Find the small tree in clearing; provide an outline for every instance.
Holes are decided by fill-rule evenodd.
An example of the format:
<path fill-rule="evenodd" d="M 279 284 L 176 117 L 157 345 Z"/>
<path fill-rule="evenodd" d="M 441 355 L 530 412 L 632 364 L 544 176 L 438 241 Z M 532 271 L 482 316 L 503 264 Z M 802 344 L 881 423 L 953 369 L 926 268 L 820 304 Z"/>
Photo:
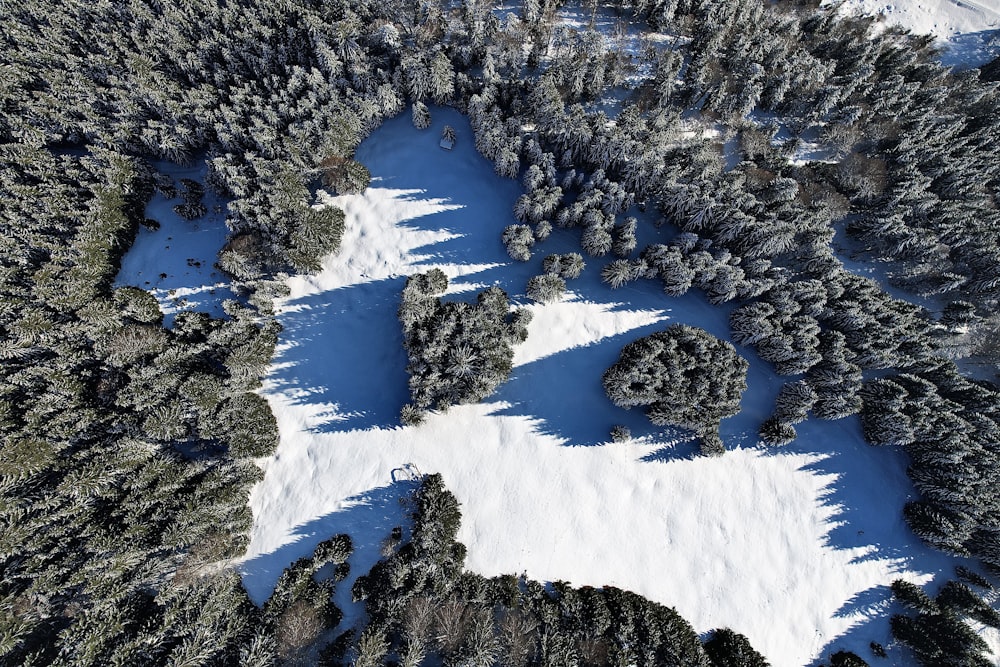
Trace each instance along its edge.
<path fill-rule="evenodd" d="M 534 301 L 541 303 L 546 303 L 559 301 L 565 293 L 566 287 L 565 279 L 557 275 L 548 273 L 532 277 L 528 282 L 526 291 L 526 295 Z"/>

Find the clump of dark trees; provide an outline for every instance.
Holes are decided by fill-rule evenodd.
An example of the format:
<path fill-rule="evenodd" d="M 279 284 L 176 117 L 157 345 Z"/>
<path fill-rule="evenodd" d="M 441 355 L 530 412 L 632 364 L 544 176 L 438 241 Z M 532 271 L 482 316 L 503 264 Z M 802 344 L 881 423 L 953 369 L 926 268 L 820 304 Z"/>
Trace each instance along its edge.
<path fill-rule="evenodd" d="M 0 665 L 215 664 L 271 664 L 285 656 L 288 635 L 278 622 L 262 621 L 226 561 L 245 553 L 251 519 L 246 497 L 261 473 L 252 458 L 271 454 L 277 441 L 277 425 L 266 401 L 257 393 L 280 329 L 255 293 L 269 272 L 312 269 L 339 241 L 344 216 L 335 209 L 312 209 L 310 187 L 322 174 L 331 155 L 349 162 L 340 181 L 361 188 L 365 174 L 349 163 L 355 145 L 392 107 L 392 89 L 368 47 L 353 49 L 376 14 L 365 3 L 319 8 L 304 3 L 96 4 L 23 2 L 4 10 L 0 28 L 5 76 L 0 102 L 0 447 Z M 230 242 L 218 260 L 245 296 L 225 305 L 225 317 L 183 313 L 166 329 L 157 301 L 143 289 L 114 286 L 121 258 L 133 241 L 155 187 L 171 199 L 180 193 L 149 164 L 157 159 L 210 162 L 208 182 L 184 181 L 177 213 L 188 219 L 203 216 L 206 187 L 229 199 Z"/>
<path fill-rule="evenodd" d="M 511 311 L 506 293 L 498 287 L 491 287 L 478 294 L 475 304 L 458 301 L 442 301 L 439 297 L 447 290 L 448 280 L 441 270 L 433 268 L 430 272 L 409 276 L 403 291 L 398 313 L 404 336 L 404 345 L 408 354 L 409 383 L 411 402 L 402 408 L 401 417 L 404 424 L 419 423 L 428 409 L 446 410 L 453 405 L 478 402 L 489 395 L 509 377 L 512 368 L 513 346 L 525 340 L 531 315 L 525 308 Z"/>
<path fill-rule="evenodd" d="M 721 419 L 739 413 L 740 398 L 746 387 L 746 376 L 749 365 L 728 342 L 719 340 L 704 330 L 684 325 L 674 325 L 666 330 L 644 337 L 625 346 L 618 361 L 603 374 L 603 386 L 611 401 L 621 407 L 646 406 L 646 413 L 652 423 L 679 427 L 696 432 L 703 455 L 719 455 L 725 451 L 719 433 Z"/>
<path fill-rule="evenodd" d="M 965 622 L 970 619 L 987 626 L 1000 629 L 1000 614 L 984 600 L 982 594 L 975 591 L 972 586 L 991 589 L 989 582 L 979 575 L 958 567 L 959 577 L 969 582 L 949 580 L 933 598 L 913 583 L 903 580 L 895 580 L 891 586 L 893 597 L 907 609 L 908 613 L 894 615 L 891 619 L 892 636 L 912 650 L 920 664 L 926 667 L 949 665 L 965 667 L 988 667 L 995 663 L 983 655 L 988 649 L 987 643 Z"/>

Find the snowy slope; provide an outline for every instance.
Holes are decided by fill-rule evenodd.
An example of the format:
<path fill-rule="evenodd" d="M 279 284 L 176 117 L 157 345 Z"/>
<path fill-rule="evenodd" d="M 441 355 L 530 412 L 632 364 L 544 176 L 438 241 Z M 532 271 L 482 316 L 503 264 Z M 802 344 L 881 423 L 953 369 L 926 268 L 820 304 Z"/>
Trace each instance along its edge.
<path fill-rule="evenodd" d="M 679 321 L 726 336 L 727 309 L 709 306 L 698 294 L 670 300 L 652 283 L 612 292 L 597 280 L 603 260 L 588 258 L 588 267 L 563 303 L 532 307 L 535 315 L 511 379 L 483 404 L 455 407 L 417 427 L 399 427 L 398 410 L 407 400 L 405 358 L 395 311 L 406 274 L 437 266 L 449 274 L 453 296 L 497 283 L 517 299 L 547 253 L 575 250 L 575 233 L 558 231 L 527 264 L 513 263 L 498 240 L 520 188 L 498 177 L 473 148 L 469 122 L 452 110 L 432 109 L 434 125 L 423 133 L 413 129 L 406 114 L 389 121 L 360 146 L 357 156 L 376 177 L 366 194 L 333 200 L 348 213 L 341 253 L 327 259 L 321 274 L 289 279 L 290 295 L 276 304 L 284 331 L 264 391 L 277 416 L 282 441 L 250 499 L 255 523 L 243 568 L 245 584 L 255 600 L 265 600 L 282 569 L 334 533 L 349 532 L 357 543 L 350 579 L 337 589 L 349 624 L 360 611 L 348 598 L 349 583 L 377 560 L 379 543 L 403 519 L 399 499 L 414 489 L 414 474 L 440 472 L 463 506 L 461 539 L 468 547 L 467 567 L 487 575 L 525 572 L 532 578 L 624 587 L 678 609 L 700 632 L 726 625 L 746 634 L 776 667 L 808 665 L 843 647 L 867 656 L 871 640 L 889 645 L 887 584 L 899 576 L 918 582 L 951 576 L 952 560 L 919 544 L 902 522 L 901 507 L 913 493 L 900 452 L 865 445 L 856 419 L 801 424 L 799 441 L 777 452 L 757 447 L 756 428 L 770 410 L 778 384 L 751 350 L 740 349 L 752 364 L 742 413 L 721 425 L 729 452 L 719 459 L 698 458 L 686 437 L 654 430 L 640 413 L 616 409 L 603 395 L 599 378 L 625 343 Z M 449 153 L 437 147 L 438 133 L 445 122 L 458 129 L 458 146 Z M 637 439 L 627 444 L 609 444 L 608 430 L 618 423 L 628 425 Z M 648 228 L 640 244 L 668 231 Z M 891 648 L 889 664 L 905 664 Z"/>
<path fill-rule="evenodd" d="M 884 0 L 846 0 L 842 11 L 881 17 L 886 23 L 899 25 L 917 34 L 934 34 L 939 45 L 946 48 L 941 60 L 947 65 L 978 66 L 1000 55 L 1000 42 L 994 32 L 1000 29 L 1000 0 L 897 0 L 891 3 Z M 833 0 L 824 0 L 824 4 L 832 4 Z"/>

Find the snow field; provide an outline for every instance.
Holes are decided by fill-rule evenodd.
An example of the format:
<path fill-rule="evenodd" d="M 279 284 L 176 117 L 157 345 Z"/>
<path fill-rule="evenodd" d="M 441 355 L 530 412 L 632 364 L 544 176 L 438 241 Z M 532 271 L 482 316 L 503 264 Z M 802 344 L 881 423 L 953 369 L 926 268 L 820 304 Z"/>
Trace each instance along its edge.
<path fill-rule="evenodd" d="M 539 580 L 623 587 L 675 608 L 702 633 L 724 625 L 743 633 L 776 667 L 808 665 L 843 647 L 866 657 L 872 639 L 888 646 L 888 583 L 901 576 L 919 583 L 951 576 L 953 560 L 921 545 L 902 522 L 901 507 L 913 493 L 900 452 L 866 446 L 856 419 L 803 423 L 796 443 L 777 451 L 757 447 L 756 428 L 770 410 L 779 384 L 751 350 L 738 348 L 752 363 L 741 414 L 722 423 L 722 435 L 730 451 L 720 458 L 700 458 L 687 436 L 654 429 L 640 412 L 616 409 L 603 394 L 599 379 L 625 343 L 680 321 L 726 337 L 728 309 L 710 306 L 697 293 L 670 300 L 652 282 L 612 291 L 599 283 L 598 273 L 609 258 L 586 258 L 588 267 L 561 303 L 534 306 L 528 341 L 517 349 L 513 377 L 483 404 L 454 407 L 416 427 L 398 426 L 398 410 L 407 400 L 405 357 L 395 313 L 406 274 L 438 267 L 448 274 L 453 295 L 498 283 L 517 301 L 546 253 L 575 251 L 575 231 L 558 231 L 524 264 L 508 259 L 498 238 L 520 189 L 515 182 L 498 179 L 475 150 L 467 120 L 450 109 L 434 108 L 431 130 L 413 130 L 406 113 L 387 122 L 360 146 L 357 156 L 376 177 L 364 195 L 332 199 L 348 213 L 343 246 L 318 275 L 289 278 L 290 295 L 275 304 L 284 330 L 264 391 L 277 417 L 282 440 L 275 455 L 261 462 L 266 475 L 250 496 L 255 522 L 242 573 L 253 599 L 264 601 L 283 568 L 335 533 L 349 532 L 357 544 L 348 580 L 338 586 L 338 601 L 350 625 L 363 611 L 349 600 L 350 583 L 378 560 L 378 544 L 405 515 L 398 501 L 414 488 L 413 473 L 439 472 L 463 506 L 460 540 L 468 546 L 467 568 L 485 575 L 524 573 Z M 436 146 L 444 123 L 458 129 L 458 145 L 449 153 Z M 636 438 L 630 443 L 608 443 L 610 427 L 628 425 Z M 902 654 L 890 647 L 890 664 L 904 664 Z M 647 237 L 670 233 L 642 226 Z"/>

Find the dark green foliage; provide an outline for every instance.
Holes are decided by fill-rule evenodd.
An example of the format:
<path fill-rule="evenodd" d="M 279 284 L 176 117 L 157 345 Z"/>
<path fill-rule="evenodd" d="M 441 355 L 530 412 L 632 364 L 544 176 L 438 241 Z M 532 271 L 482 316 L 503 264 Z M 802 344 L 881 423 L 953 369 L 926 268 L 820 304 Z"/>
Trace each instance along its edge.
<path fill-rule="evenodd" d="M 289 238 L 290 245 L 289 256 L 294 267 L 303 271 L 316 271 L 320 269 L 322 258 L 339 247 L 344 229 L 344 213 L 340 209 L 329 206 L 311 207 L 301 212 L 298 225 Z"/>
<path fill-rule="evenodd" d="M 352 590 L 355 600 L 365 600 L 368 613 L 375 623 L 383 624 L 400 622 L 402 613 L 409 600 L 418 595 L 431 595 L 444 596 L 455 584 L 464 563 L 465 547 L 455 541 L 461 517 L 458 501 L 444 486 L 440 474 L 425 476 L 414 496 L 413 525 L 411 539 L 386 559 L 379 562 L 369 573 L 358 578 Z"/>
<path fill-rule="evenodd" d="M 647 406 L 647 415 L 654 424 L 678 426 L 696 431 L 711 454 L 718 453 L 717 432 L 721 420 L 738 412 L 742 393 L 745 389 L 748 364 L 727 342 L 718 340 L 703 330 L 683 325 L 674 325 L 668 329 L 630 343 L 623 348 L 618 362 L 604 373 L 603 384 L 608 397 L 619 407 Z"/>
<path fill-rule="evenodd" d="M 877 379 L 865 384 L 862 393 L 864 404 L 862 422 L 867 439 L 874 443 L 904 446 L 911 460 L 909 473 L 922 497 L 906 505 L 904 513 L 914 533 L 934 546 L 961 555 L 974 554 L 995 567 L 1000 561 L 1000 536 L 995 493 L 1000 457 L 994 443 L 999 432 L 1000 406 L 996 386 L 971 381 L 959 375 L 953 363 L 940 361 L 916 368 L 916 372 Z"/>
<path fill-rule="evenodd" d="M 830 656 L 830 667 L 870 667 L 867 662 L 852 652 L 846 651 L 839 651 Z"/>
<path fill-rule="evenodd" d="M 419 412 L 435 408 L 444 410 L 452 405 L 476 402 L 489 395 L 508 378 L 512 368 L 513 345 L 523 341 L 527 335 L 526 325 L 531 314 L 523 309 L 510 313 L 506 294 L 495 286 L 478 294 L 476 304 L 442 301 L 439 297 L 447 288 L 447 277 L 439 270 L 435 269 L 425 274 L 417 274 L 409 278 L 403 292 L 398 314 L 404 333 L 404 342 L 409 358 L 409 365 L 411 403 L 401 415 L 408 424 L 420 421 Z"/>
<path fill-rule="evenodd" d="M 980 574 L 964 566 L 960 565 L 954 569 L 957 577 L 968 584 L 992 591 L 993 586 L 987 578 Z"/>
<path fill-rule="evenodd" d="M 312 558 L 314 568 L 318 569 L 330 564 L 340 565 L 346 563 L 353 550 L 353 545 L 350 536 L 345 534 L 341 534 L 320 543 L 314 550 Z"/>
<path fill-rule="evenodd" d="M 863 397 L 865 432 L 874 443 L 906 446 L 919 498 L 905 512 L 915 532 L 933 545 L 1000 567 L 997 390 L 930 360 L 933 353 L 968 354 L 949 342 L 965 336 L 989 353 L 992 334 L 981 318 L 996 309 L 1000 285 L 997 243 L 998 137 L 996 62 L 971 72 L 951 72 L 936 64 L 928 41 L 800 3 L 794 17 L 758 2 L 636 2 L 630 10 L 683 38 L 648 57 L 655 73 L 611 121 L 583 107 L 634 65 L 590 29 L 565 35 L 556 49 L 544 6 L 525 3 L 525 21 L 497 22 L 482 3 L 465 3 L 461 12 L 442 12 L 435 3 L 403 16 L 396 5 L 367 2 L 145 3 L 13 3 L 3 22 L 5 68 L 0 121 L 0 525 L 0 662 L 7 664 L 263 664 L 297 660 L 329 619 L 300 569 L 282 580 L 303 598 L 270 603 L 271 621 L 262 623 L 234 576 L 204 575 L 245 548 L 250 518 L 245 496 L 261 472 L 241 457 L 266 454 L 274 441 L 274 422 L 255 390 L 273 351 L 277 328 L 257 312 L 230 303 L 225 321 L 196 313 L 179 316 L 167 332 L 150 294 L 111 286 L 154 189 L 183 199 L 178 212 L 192 219 L 205 213 L 202 183 L 157 178 L 141 156 L 184 163 L 208 157 L 208 186 L 232 198 L 227 221 L 233 232 L 218 265 L 241 282 L 275 271 L 316 269 L 343 235 L 343 213 L 314 207 L 311 188 L 331 164 L 342 166 L 329 184 L 341 192 L 363 191 L 371 175 L 351 157 L 358 141 L 412 97 L 468 108 L 479 148 L 506 177 L 518 178 L 524 160 L 526 193 L 508 246 L 522 259 L 557 226 L 580 229 L 582 246 L 592 255 L 633 253 L 635 224 L 620 217 L 637 201 L 684 232 L 607 273 L 608 283 L 656 277 L 671 296 L 698 286 L 712 303 L 734 302 L 733 337 L 814 391 L 813 415 L 834 419 L 856 412 Z M 439 548 L 455 596 L 426 598 L 463 621 L 449 660 L 487 660 L 496 630 L 504 664 L 706 664 L 679 621 L 614 589 L 545 593 L 535 581 L 493 592 L 472 575 L 455 576 L 461 548 Z M 893 622 L 926 664 L 979 664 L 958 615 L 995 623 L 995 615 L 958 584 L 941 590 L 936 611 Z M 832 229 L 849 212 L 848 234 L 895 263 L 905 288 L 951 300 L 939 322 L 844 270 L 831 250 Z M 793 135 L 820 127 L 840 164 L 790 165 L 793 141 L 776 141 L 778 128 L 736 121 L 754 109 L 780 117 Z M 716 146 L 681 124 L 681 111 L 694 104 L 736 129 L 744 163 L 725 171 Z M 405 326 L 452 329 L 474 310 L 419 297 L 400 311 Z M 523 339 L 525 315 L 506 313 L 506 301 L 491 291 L 492 319 L 469 316 L 491 341 Z M 774 443 L 792 438 L 804 402 L 765 424 L 761 432 Z M 428 398 L 441 407 L 484 390 L 435 381 Z M 378 658 L 396 631 L 377 625 L 364 634 L 367 660 Z M 574 253 L 544 267 L 564 280 L 579 276 L 583 261 Z M 335 538 L 321 557 L 343 577 L 347 545 Z M 881 375 L 858 394 L 861 369 L 902 369 Z M 434 360 L 465 374 L 469 358 Z M 418 422 L 427 406 L 409 405 L 404 420 Z M 704 450 L 719 452 L 718 435 L 705 431 Z M 483 376 L 506 376 L 499 358 Z"/>
<path fill-rule="evenodd" d="M 772 416 L 767 419 L 762 423 L 759 431 L 759 435 L 765 444 L 778 446 L 787 444 L 793 441 L 796 437 L 797 433 L 793 425 L 782 421 L 776 417 Z"/>
<path fill-rule="evenodd" d="M 923 612 L 932 613 L 938 610 L 937 604 L 917 585 L 905 580 L 898 579 L 893 581 L 891 586 L 894 598 L 910 608 L 919 612 Z"/>
<path fill-rule="evenodd" d="M 713 667 L 769 667 L 769 662 L 750 645 L 749 640 L 743 635 L 727 628 L 713 630 L 704 647 Z"/>
<path fill-rule="evenodd" d="M 363 193 L 367 188 L 371 180 L 371 174 L 364 165 L 354 160 L 336 156 L 332 156 L 324 160 L 321 166 L 323 173 L 322 181 L 324 185 L 339 194 L 356 194 Z"/>
<path fill-rule="evenodd" d="M 890 619 L 893 638 L 909 647 L 914 653 L 919 663 L 927 667 L 987 667 L 993 663 L 983 654 L 989 649 L 986 643 L 969 625 L 965 619 L 972 618 L 996 627 L 997 613 L 965 585 L 955 582 L 947 582 L 935 598 L 931 598 L 918 587 L 908 582 L 897 580 L 892 584 L 893 595 L 914 611 L 915 615 L 896 614 Z"/>
<path fill-rule="evenodd" d="M 0 621 L 7 640 L 0 647 L 0 663 L 49 662 L 59 653 L 66 664 L 111 664 L 116 661 L 157 665 L 202 650 L 222 663 L 233 660 L 258 632 L 238 578 L 200 576 L 203 567 L 243 553 L 251 520 L 245 497 L 261 473 L 255 466 L 234 459 L 214 444 L 216 437 L 230 437 L 213 422 L 218 405 L 256 387 L 276 341 L 272 325 L 259 326 L 247 313 L 233 311 L 232 320 L 214 320 L 198 313 L 179 316 L 175 331 L 162 329 L 160 308 L 150 294 L 134 288 L 111 289 L 118 262 L 141 221 L 153 182 L 143 162 L 97 146 L 84 157 L 54 156 L 33 148 L 12 154 L 0 176 L 9 192 L 27 196 L 26 183 L 42 184 L 62 203 L 52 215 L 39 211 L 19 217 L 23 232 L 2 248 L 21 258 L 24 281 L 4 282 L 0 326 L 9 354 L 0 371 L 0 392 L 17 399 L 0 410 L 4 469 L 0 597 L 12 601 Z M 29 199 L 7 199 L 4 225 Z M 44 253 L 22 253 L 16 245 L 25 240 Z M 266 422 L 273 419 L 265 406 L 257 406 Z M 270 447 L 257 443 L 257 454 L 269 453 Z"/>
<path fill-rule="evenodd" d="M 306 658 L 311 647 L 317 643 L 325 632 L 337 626 L 343 615 L 332 601 L 334 583 L 328 576 L 321 576 L 330 564 L 345 564 L 352 551 L 352 545 L 349 535 L 338 535 L 319 544 L 315 549 L 311 558 L 302 558 L 285 568 L 278 580 L 272 593 L 261 609 L 261 618 L 266 627 L 273 633 L 275 651 L 280 659 L 293 663 Z"/>
<path fill-rule="evenodd" d="M 246 392 L 221 401 L 213 417 L 210 434 L 215 433 L 228 444 L 231 454 L 235 457 L 255 457 L 266 456 L 272 453 L 278 442 L 278 430 L 275 418 L 266 400 L 255 393 Z"/>
<path fill-rule="evenodd" d="M 114 290 L 112 297 L 116 306 L 121 309 L 122 313 L 139 323 L 159 325 L 162 323 L 163 315 L 160 309 L 159 304 L 155 297 L 147 291 L 133 287 L 122 287 Z"/>

